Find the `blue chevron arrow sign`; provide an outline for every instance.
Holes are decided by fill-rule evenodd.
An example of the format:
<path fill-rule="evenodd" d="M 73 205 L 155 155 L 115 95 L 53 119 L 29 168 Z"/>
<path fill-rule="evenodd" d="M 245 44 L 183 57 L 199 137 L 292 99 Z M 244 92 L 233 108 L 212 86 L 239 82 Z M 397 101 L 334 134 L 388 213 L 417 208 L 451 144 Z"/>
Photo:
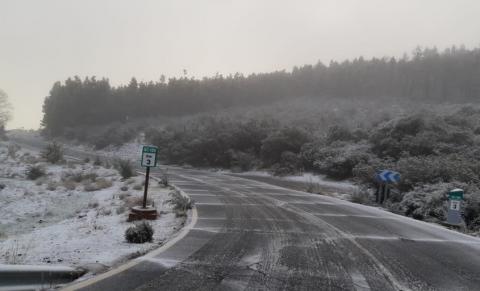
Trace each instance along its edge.
<path fill-rule="evenodd" d="M 379 182 L 390 183 L 396 183 L 400 181 L 400 174 L 397 172 L 388 170 L 384 170 L 376 174 L 376 178 Z"/>

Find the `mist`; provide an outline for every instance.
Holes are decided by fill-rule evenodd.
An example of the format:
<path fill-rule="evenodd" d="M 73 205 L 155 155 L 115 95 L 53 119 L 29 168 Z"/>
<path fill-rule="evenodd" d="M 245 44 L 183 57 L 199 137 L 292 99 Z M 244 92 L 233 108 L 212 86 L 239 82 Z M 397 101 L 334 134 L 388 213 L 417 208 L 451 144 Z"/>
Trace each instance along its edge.
<path fill-rule="evenodd" d="M 112 86 L 128 84 L 132 76 L 140 82 L 158 81 L 163 74 L 168 79 L 172 77 L 197 77 L 234 74 L 266 73 L 321 62 L 328 65 L 331 59 L 340 62 L 362 56 L 366 59 L 388 57 L 401 58 L 404 53 L 410 54 L 417 46 L 436 48 L 441 51 L 454 45 L 476 48 L 480 32 L 480 24 L 476 12 L 480 10 L 479 1 L 376 1 L 211 1 L 141 1 L 133 3 L 126 1 L 88 1 L 76 2 L 54 1 L 3 1 L 0 5 L 0 86 L 8 95 L 14 107 L 13 118 L 8 127 L 39 128 L 42 117 L 42 103 L 54 83 L 74 76 L 108 78 Z"/>

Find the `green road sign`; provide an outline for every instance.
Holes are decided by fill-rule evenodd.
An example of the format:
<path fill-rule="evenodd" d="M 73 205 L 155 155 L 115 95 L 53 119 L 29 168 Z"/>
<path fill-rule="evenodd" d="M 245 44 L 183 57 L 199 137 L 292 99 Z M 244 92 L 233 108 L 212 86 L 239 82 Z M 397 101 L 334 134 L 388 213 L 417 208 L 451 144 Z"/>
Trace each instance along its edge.
<path fill-rule="evenodd" d="M 157 158 L 158 148 L 154 146 L 143 146 L 142 151 L 141 162 L 141 166 L 146 167 L 155 167 L 157 163 Z"/>
<path fill-rule="evenodd" d="M 463 200 L 464 191 L 461 189 L 454 189 L 449 192 L 449 200 Z"/>

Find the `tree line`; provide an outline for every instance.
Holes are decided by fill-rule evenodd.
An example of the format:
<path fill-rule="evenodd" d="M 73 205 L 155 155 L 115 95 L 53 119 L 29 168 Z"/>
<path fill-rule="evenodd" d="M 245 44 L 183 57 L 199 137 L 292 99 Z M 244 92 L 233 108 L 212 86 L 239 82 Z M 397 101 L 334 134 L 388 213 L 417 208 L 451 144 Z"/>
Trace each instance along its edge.
<path fill-rule="evenodd" d="M 147 142 L 159 146 L 159 157 L 162 163 L 200 167 L 228 169 L 234 172 L 254 170 L 263 170 L 279 176 L 300 174 L 306 172 L 324 175 L 330 179 L 341 180 L 348 179 L 356 181 L 362 187 L 355 197 L 357 203 L 373 203 L 376 183 L 373 177 L 381 170 L 389 169 L 400 172 L 401 179 L 384 206 L 395 212 L 423 220 L 441 222 L 446 219 L 447 191 L 456 188 L 466 189 L 464 216 L 467 227 L 472 231 L 480 231 L 480 105 L 464 105 L 439 105 L 409 110 L 402 114 L 385 111 L 384 118 L 378 120 L 375 112 L 365 115 L 346 108 L 339 108 L 338 118 L 328 118 L 322 122 L 327 128 L 311 127 L 311 120 L 298 113 L 297 119 L 284 123 L 285 114 L 279 113 L 271 119 L 262 115 L 241 119 L 226 115 L 205 115 L 170 124 L 160 129 L 149 129 L 145 135 Z M 326 112 L 318 112 L 317 116 L 324 116 Z M 341 120 L 355 121 L 349 124 Z"/>
<path fill-rule="evenodd" d="M 107 78 L 88 77 L 82 80 L 78 77 L 70 78 L 63 82 L 56 82 L 44 102 L 42 125 L 46 133 L 54 136 L 63 135 L 70 128 L 127 121 L 132 118 L 158 116 L 180 116 L 240 106 L 254 106 L 297 97 L 330 98 L 350 100 L 356 100 L 380 98 L 384 100 L 407 100 L 426 102 L 476 102 L 480 94 L 480 48 L 468 49 L 464 47 L 453 47 L 440 52 L 435 48 L 415 49 L 411 55 L 404 55 L 401 59 L 383 57 L 367 60 L 362 57 L 341 62 L 332 61 L 327 65 L 320 63 L 295 67 L 290 71 L 279 71 L 245 76 L 239 73 L 226 76 L 221 75 L 200 79 L 186 77 L 166 79 L 162 77 L 159 81 L 139 82 L 134 78 L 126 85 L 112 87 Z"/>

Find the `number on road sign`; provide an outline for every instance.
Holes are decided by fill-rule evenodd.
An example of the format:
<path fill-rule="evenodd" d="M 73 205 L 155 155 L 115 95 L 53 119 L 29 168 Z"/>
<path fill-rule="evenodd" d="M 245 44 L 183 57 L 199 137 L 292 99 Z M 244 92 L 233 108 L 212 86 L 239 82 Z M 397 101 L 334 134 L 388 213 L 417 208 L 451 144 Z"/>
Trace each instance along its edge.
<path fill-rule="evenodd" d="M 460 210 L 460 201 L 458 200 L 451 200 L 450 205 L 450 209 L 458 211 Z"/>

